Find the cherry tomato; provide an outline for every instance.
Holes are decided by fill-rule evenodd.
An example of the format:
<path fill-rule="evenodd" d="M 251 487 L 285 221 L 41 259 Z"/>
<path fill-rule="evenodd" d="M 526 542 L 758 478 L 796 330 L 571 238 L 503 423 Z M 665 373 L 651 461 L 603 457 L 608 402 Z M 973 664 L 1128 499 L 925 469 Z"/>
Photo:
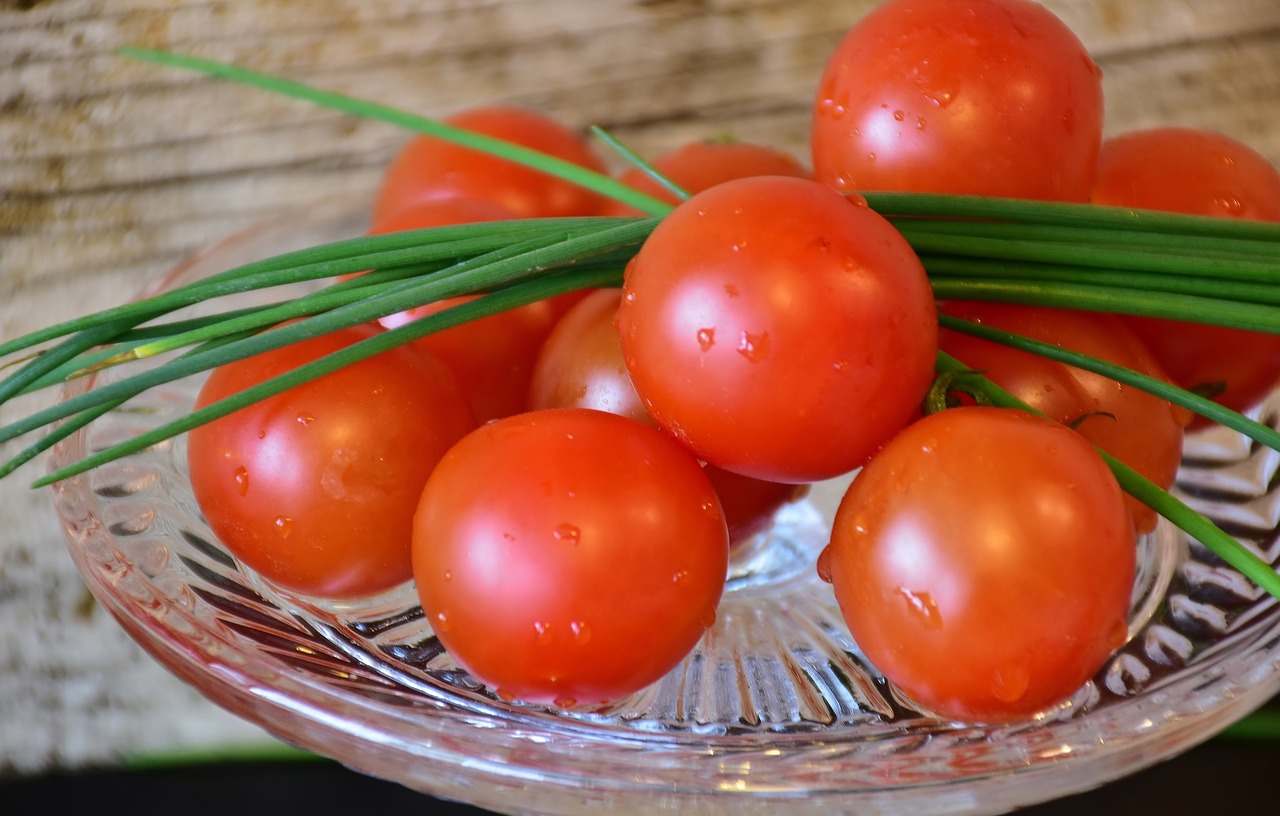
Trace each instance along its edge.
<path fill-rule="evenodd" d="M 1046 8 L 1029 0 L 887 0 L 853 26 L 837 46 L 824 69 L 814 109 L 812 143 L 815 178 L 843 190 L 908 190 L 1083 201 L 1088 197 L 1101 137 L 1102 111 L 1101 72 L 1074 33 Z"/>
<path fill-rule="evenodd" d="M 1102 147 L 1092 198 L 1095 203 L 1242 219 L 1280 221 L 1280 171 L 1263 156 L 1238 140 L 1216 133 L 1195 128 L 1163 127 L 1124 134 L 1107 140 Z M 1126 318 L 1179 385 L 1205 393 L 1229 408 L 1243 410 L 1253 406 L 1275 387 L 1280 376 L 1280 335 L 1232 329 L 1190 322 L 1133 317 Z M 1194 425 L 1205 424 L 1198 417 Z"/>
<path fill-rule="evenodd" d="M 807 178 L 812 174 L 798 161 L 786 152 L 768 146 L 747 142 L 725 141 L 700 141 L 688 143 L 650 162 L 656 170 L 690 194 L 699 192 L 722 182 L 750 176 L 777 175 Z M 672 204 L 681 200 L 667 188 L 657 183 L 649 174 L 638 168 L 631 168 L 621 174 L 620 180 L 629 186 Z M 605 215 L 641 215 L 639 211 L 617 202 L 612 202 L 605 207 Z"/>
<path fill-rule="evenodd" d="M 339 598 L 372 595 L 411 578 L 410 545 L 413 513 L 426 478 L 445 451 L 476 424 L 450 373 L 436 360 L 404 346 L 344 368 L 189 431 L 188 460 L 193 493 L 212 530 L 243 563 L 277 585 L 303 594 Z M 198 394 L 198 408 L 375 334 L 374 326 L 338 332 L 234 362 L 214 370 Z"/>
<path fill-rule="evenodd" d="M 912 417 L 933 377 L 937 325 L 932 291 L 919 260 L 901 235 L 879 215 L 818 182 L 787 177 L 763 176 L 730 181 L 697 194 L 674 209 L 655 229 L 628 267 L 617 321 L 624 357 L 636 389 L 654 420 L 712 465 L 767 481 L 805 483 L 853 470 Z"/>
<path fill-rule="evenodd" d="M 441 361 L 454 373 L 480 422 L 522 411 L 539 348 L 563 313 L 584 295 L 573 293 L 533 303 L 433 333 L 412 343 Z M 510 210 L 489 201 L 454 197 L 418 202 L 374 223 L 369 232 L 375 234 L 438 226 L 509 219 L 514 217 Z M 463 296 L 446 299 L 385 317 L 379 321 L 384 328 L 391 329 L 425 316 L 471 300 L 477 296 Z"/>
<path fill-rule="evenodd" d="M 1181 461 L 1185 426 L 1190 418 L 1189 412 L 1136 388 L 1043 357 L 953 331 L 942 330 L 938 341 L 941 348 L 1051 418 L 1075 427 L 1086 438 L 1167 490 L 1172 485 Z M 1118 317 L 1072 310 L 1040 308 L 994 303 L 950 302 L 942 310 L 950 314 L 1083 353 L 1168 381 L 1168 376 L 1145 346 Z M 1139 533 L 1153 530 L 1157 517 L 1153 510 L 1130 496 L 1127 500 Z"/>
<path fill-rule="evenodd" d="M 826 561 L 839 605 L 855 641 L 872 664 L 916 703 L 934 715 L 968 721 L 1003 721 L 1031 715 L 1068 697 L 1100 669 L 1110 653 L 1123 643 L 1135 572 L 1135 538 L 1120 489 L 1104 461 L 1080 435 L 1054 421 L 1011 409 L 963 407 L 935 413 L 911 425 L 883 448 L 857 476 L 837 511 Z"/>
<path fill-rule="evenodd" d="M 428 136 L 416 136 L 410 139 L 388 166 L 374 204 L 373 219 L 376 223 L 414 202 L 433 198 L 458 197 L 492 201 L 523 217 L 593 215 L 600 211 L 606 199 L 577 185 L 487 153 Z M 528 147 L 599 172 L 607 170 L 583 135 L 540 113 L 516 107 L 494 106 L 468 109 L 442 120 L 447 124 Z"/>
<path fill-rule="evenodd" d="M 539 352 L 531 382 L 529 406 L 534 409 L 561 407 L 590 408 L 620 415 L 656 427 L 635 390 L 624 362 L 621 344 L 613 322 L 621 300 L 621 289 L 601 289 L 589 294 L 567 311 L 552 330 Z"/>
<path fill-rule="evenodd" d="M 566 313 L 544 344 L 535 368 L 530 403 L 530 408 L 579 407 L 611 412 L 656 427 L 635 390 L 624 362 L 620 340 L 614 325 L 614 318 L 621 299 L 621 289 L 602 289 L 590 294 Z M 736 544 L 762 531 L 782 506 L 803 496 L 808 487 L 759 480 L 707 465 L 705 469 L 721 502 L 732 544 Z"/>
<path fill-rule="evenodd" d="M 708 479 L 689 452 L 657 430 L 614 414 L 584 409 L 551 409 L 495 420 L 470 433 L 446 455 L 428 481 L 414 521 L 413 565 L 424 612 L 443 645 L 461 665 L 506 698 L 571 707 L 615 701 L 658 680 L 688 654 L 714 618 L 727 573 L 727 534 L 721 509 Z"/>

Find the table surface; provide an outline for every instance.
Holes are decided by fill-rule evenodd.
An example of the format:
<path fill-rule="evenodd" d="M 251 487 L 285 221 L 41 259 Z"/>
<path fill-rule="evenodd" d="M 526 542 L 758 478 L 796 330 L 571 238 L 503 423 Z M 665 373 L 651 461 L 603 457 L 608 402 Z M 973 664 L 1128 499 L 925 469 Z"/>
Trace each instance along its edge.
<path fill-rule="evenodd" d="M 172 49 L 235 62 L 432 115 L 486 102 L 531 105 L 578 127 L 599 123 L 646 156 L 695 138 L 729 134 L 806 154 L 807 109 L 823 59 L 845 28 L 874 3 L 869 0 L 698 0 L 488 0 L 484 3 L 447 0 L 12 0 L 0 3 L 0 339 L 123 300 L 180 259 L 248 225 L 336 190 L 367 190 L 405 135 L 385 125 L 355 120 L 255 91 L 127 60 L 112 52 L 122 44 Z M 67 556 L 46 496 L 23 487 L 38 471 L 32 464 L 0 486 L 0 776 L 75 771 L 143 754 L 263 741 L 266 735 L 216 708 L 151 663 L 86 592 Z M 1047 4 L 1075 29 L 1104 70 L 1108 133 L 1165 123 L 1212 127 L 1244 139 L 1275 162 L 1280 154 L 1280 4 L 1275 0 L 1052 0 Z M 12 419 L 48 399 L 40 395 L 0 408 L 0 420 Z"/>

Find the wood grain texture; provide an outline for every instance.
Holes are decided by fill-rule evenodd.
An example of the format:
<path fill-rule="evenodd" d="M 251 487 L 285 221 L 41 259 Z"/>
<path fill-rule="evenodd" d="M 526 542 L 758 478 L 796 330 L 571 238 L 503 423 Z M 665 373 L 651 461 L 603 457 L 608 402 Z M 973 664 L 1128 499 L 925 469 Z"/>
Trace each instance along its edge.
<path fill-rule="evenodd" d="M 335 191 L 364 195 L 405 135 L 384 125 L 358 121 L 270 95 L 120 58 L 112 50 L 125 44 L 172 49 L 235 62 L 436 116 L 479 102 L 529 104 L 577 126 L 601 124 L 645 154 L 694 138 L 728 133 L 805 153 L 810 101 L 825 57 L 846 27 L 874 3 L 862 0 L 207 0 L 0 0 L 0 338 L 126 299 L 146 281 L 188 254 L 261 219 Z M 43 496 L 25 491 L 21 475 L 0 485 L 0 753 L 0 772 L 108 760 L 123 753 L 247 736 L 149 665 L 82 594 Z M 1074 28 L 1104 69 L 1109 133 L 1167 122 L 1212 127 L 1244 139 L 1274 161 L 1280 161 L 1280 1 L 1269 0 L 1052 0 L 1047 4 Z M 0 408 L 0 420 L 30 406 Z"/>

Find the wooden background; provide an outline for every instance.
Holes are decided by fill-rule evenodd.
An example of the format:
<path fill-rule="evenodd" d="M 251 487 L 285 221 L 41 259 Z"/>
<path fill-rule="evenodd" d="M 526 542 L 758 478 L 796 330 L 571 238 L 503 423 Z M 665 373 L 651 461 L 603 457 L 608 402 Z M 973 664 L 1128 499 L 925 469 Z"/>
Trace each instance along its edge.
<path fill-rule="evenodd" d="M 805 153 L 810 102 L 825 57 L 841 32 L 873 3 L 864 0 L 115 0 L 0 0 L 0 338 L 127 299 L 148 280 L 190 253 L 248 225 L 336 190 L 363 196 L 404 135 L 382 124 L 361 122 L 247 89 L 118 58 L 112 49 L 130 44 L 184 51 L 242 64 L 436 116 L 476 103 L 516 103 L 536 107 L 576 125 L 601 124 L 647 155 L 696 137 L 728 133 Z M 113 761 L 122 756 L 182 747 L 213 747 L 261 739 L 257 731 L 218 711 L 150 663 L 87 596 L 67 556 L 45 496 L 22 487 L 38 470 L 31 466 L 0 485 L 0 774 Z M 1086 43 L 1104 70 L 1109 132 L 1165 123 L 1208 126 L 1233 134 L 1280 163 L 1280 0 L 1046 0 Z M 0 419 L 12 418 L 39 399 L 0 409 Z"/>

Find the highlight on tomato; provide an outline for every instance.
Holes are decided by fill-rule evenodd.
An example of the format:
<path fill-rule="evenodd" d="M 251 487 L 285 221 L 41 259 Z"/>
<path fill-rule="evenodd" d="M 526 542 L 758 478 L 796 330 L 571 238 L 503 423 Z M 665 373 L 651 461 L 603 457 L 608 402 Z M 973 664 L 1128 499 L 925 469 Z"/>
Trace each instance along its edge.
<path fill-rule="evenodd" d="M 191 430 L 187 438 L 187 461 L 194 496 L 212 531 L 242 563 L 272 583 L 296 593 L 333 598 L 364 597 L 395 587 L 411 578 L 410 543 L 414 510 L 426 478 L 445 451 L 476 424 L 450 372 L 427 354 L 402 346 L 341 369 Z M 213 371 L 198 393 L 197 409 L 377 333 L 375 326 L 343 330 L 224 365 Z"/>
<path fill-rule="evenodd" d="M 802 178 L 763 176 L 729 181 L 692 196 L 659 223 L 627 268 L 617 322 L 624 359 L 638 394 L 657 423 L 712 465 L 765 481 L 811 483 L 853 470 L 913 417 L 933 377 L 937 328 L 933 294 L 920 261 L 902 236 L 880 215 L 824 185 Z"/>
<path fill-rule="evenodd" d="M 1095 203 L 1238 219 L 1280 221 L 1280 171 L 1269 160 L 1239 140 L 1204 129 L 1181 127 L 1159 127 L 1118 135 L 1107 140 L 1102 146 L 1092 198 Z M 1126 321 L 1141 336 L 1178 385 L 1199 392 L 1234 410 L 1248 410 L 1273 390 L 1280 379 L 1280 335 L 1189 322 L 1127 316 Z M 1201 426 L 1206 423 L 1198 417 L 1192 425 Z"/>
<path fill-rule="evenodd" d="M 731 179 L 755 176 L 774 175 L 810 178 L 811 172 L 789 153 L 767 145 L 736 140 L 706 140 L 687 143 L 649 162 L 656 171 L 691 195 Z M 618 179 L 633 188 L 672 204 L 678 203 L 680 198 L 667 187 L 660 184 L 644 169 L 633 167 L 623 172 Z M 605 207 L 604 215 L 641 215 L 640 211 L 619 202 L 612 202 Z"/>
<path fill-rule="evenodd" d="M 1086 202 L 1101 141 L 1103 110 L 1101 72 L 1073 31 L 1047 8 L 1029 0 L 887 0 L 852 26 L 831 54 L 819 84 L 812 119 L 813 166 L 816 179 L 842 190 L 910 190 Z"/>
<path fill-rule="evenodd" d="M 490 154 L 423 134 L 410 138 L 386 169 L 373 206 L 373 222 L 381 221 L 399 210 L 423 200 L 454 197 L 491 201 L 522 217 L 580 216 L 598 214 L 607 199 L 572 183 Z M 583 135 L 543 113 L 515 106 L 483 106 L 464 110 L 443 119 L 446 124 L 527 147 L 604 174 L 608 170 Z"/>
<path fill-rule="evenodd" d="M 1185 427 L 1191 419 L 1190 412 L 1132 386 L 1040 356 L 944 328 L 940 333 L 939 346 L 971 369 L 976 370 L 1039 411 L 1075 429 L 1092 442 L 1164 489 L 1171 488 L 1181 462 Z M 951 302 L 942 306 L 945 313 L 1096 357 L 1162 380 L 1170 379 L 1145 345 L 1117 316 L 1073 310 L 983 302 Z M 1156 527 L 1157 513 L 1136 499 L 1126 496 L 1138 532 L 1148 532 Z"/>
<path fill-rule="evenodd" d="M 462 666 L 505 698 L 568 707 L 614 702 L 658 680 L 684 658 L 713 621 L 727 575 L 728 541 L 724 517 L 714 491 L 700 464 L 686 449 L 656 429 L 617 415 L 586 409 L 552 409 L 525 413 L 481 425 L 447 453 L 427 482 L 414 520 L 413 569 L 423 609 L 440 642 Z"/>
<path fill-rule="evenodd" d="M 844 618 L 855 641 L 871 664 L 924 711 L 940 717 L 976 722 L 1000 722 L 1029 716 L 1068 699 L 1127 638 L 1127 618 L 1135 575 L 1135 537 L 1122 492 L 1106 463 L 1081 435 L 1054 421 L 1017 410 L 974 406 L 947 409 L 918 420 L 887 444 L 856 477 L 838 508 L 824 561 Z"/>

